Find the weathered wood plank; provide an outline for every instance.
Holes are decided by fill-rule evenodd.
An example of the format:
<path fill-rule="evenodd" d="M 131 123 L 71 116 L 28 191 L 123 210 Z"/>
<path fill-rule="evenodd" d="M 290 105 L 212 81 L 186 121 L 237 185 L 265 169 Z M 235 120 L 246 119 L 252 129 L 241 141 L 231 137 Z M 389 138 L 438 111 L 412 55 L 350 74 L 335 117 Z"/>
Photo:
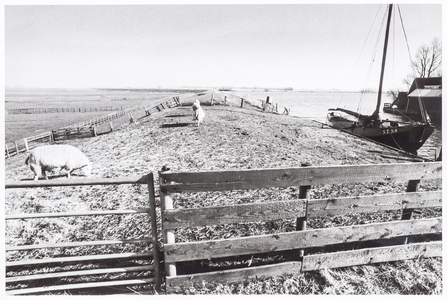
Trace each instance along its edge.
<path fill-rule="evenodd" d="M 5 247 L 5 251 L 17 251 L 37 249 L 50 248 L 67 247 L 90 246 L 105 245 L 124 244 L 128 244 L 139 243 L 143 242 L 152 243 L 152 238 L 142 238 L 140 239 L 134 239 L 112 240 L 89 241 L 77 242 L 57 243 L 43 244 L 29 245 L 13 246 Z"/>
<path fill-rule="evenodd" d="M 34 275 L 30 275 L 10 277 L 6 277 L 5 282 L 7 283 L 27 281 L 56 278 L 67 277 L 86 276 L 115 273 L 122 273 L 142 271 L 147 271 L 154 270 L 154 265 L 145 265 L 143 266 L 128 267 L 112 268 L 98 269 L 86 270 L 82 270 L 62 272 L 52 273 L 47 273 Z"/>
<path fill-rule="evenodd" d="M 34 265 L 55 263 L 80 262 L 88 261 L 88 262 L 101 260 L 120 259 L 139 259 L 146 258 L 150 259 L 153 258 L 153 254 L 149 252 L 142 252 L 140 253 L 128 253 L 110 254 L 98 255 L 78 256 L 60 257 L 52 258 L 38 259 L 18 261 L 6 262 L 5 267 L 27 266 Z"/>
<path fill-rule="evenodd" d="M 334 268 L 368 264 L 393 261 L 401 260 L 414 259 L 421 257 L 437 257 L 442 256 L 442 241 L 436 241 L 438 242 L 419 243 L 385 247 L 362 249 L 360 250 L 344 251 L 333 253 L 304 256 L 303 261 L 302 272 L 307 271 L 318 270 L 326 268 Z"/>
<path fill-rule="evenodd" d="M 150 284 L 154 282 L 153 277 L 148 279 L 136 279 L 115 281 L 99 282 L 82 283 L 62 285 L 58 285 L 48 286 L 36 288 L 30 288 L 15 290 L 7 290 L 5 295 L 15 295 L 39 293 L 45 292 L 65 290 L 80 289 L 92 288 L 101 287 L 120 286 L 125 285 L 131 285 Z"/>
<path fill-rule="evenodd" d="M 261 203 L 255 203 L 225 206 L 206 207 L 193 209 L 165 210 L 163 213 L 164 229 L 173 229 L 175 228 L 214 225 L 247 222 L 265 221 L 283 219 L 289 218 L 302 217 L 306 215 L 306 200 L 296 200 Z"/>
<path fill-rule="evenodd" d="M 212 272 L 183 275 L 172 277 L 166 276 L 166 287 L 168 292 L 176 290 L 183 286 L 189 286 L 190 284 L 197 283 L 201 284 L 202 282 L 217 283 L 222 283 L 235 282 L 262 277 L 262 276 L 269 277 L 287 274 L 299 274 L 301 269 L 301 262 L 295 261 L 297 262 L 288 262 L 271 265 L 244 268 Z"/>
<path fill-rule="evenodd" d="M 413 208 L 420 207 L 438 207 L 442 206 L 442 191 L 432 191 L 430 192 L 400 193 L 392 194 L 387 194 L 367 196 L 345 197 L 341 198 L 321 199 L 309 200 L 308 205 L 308 217 L 344 215 L 350 213 L 356 213 L 371 212 L 387 210 L 400 210 L 411 207 Z"/>
<path fill-rule="evenodd" d="M 195 242 L 186 242 L 170 244 L 165 244 L 165 262 L 171 262 L 188 261 L 195 260 L 251 254 L 262 253 L 305 248 L 361 241 L 384 239 L 401 236 L 434 233 L 439 233 L 442 229 L 442 217 L 437 218 L 399 221 L 331 228 L 309 230 L 238 238 Z"/>
<path fill-rule="evenodd" d="M 402 180 L 427 179 L 440 178 L 442 174 L 442 162 L 425 162 L 421 163 L 404 163 L 369 165 L 333 166 L 315 167 L 306 167 L 271 169 L 245 170 L 236 170 L 212 172 L 207 171 L 193 172 L 159 172 L 162 184 L 161 188 L 165 191 L 175 193 L 185 191 L 211 191 L 241 189 L 250 189 L 272 187 L 277 187 L 300 186 L 336 183 L 369 182 L 389 182 Z"/>
<path fill-rule="evenodd" d="M 106 178 L 93 178 L 71 179 L 40 180 L 18 181 L 5 181 L 5 188 L 19 188 L 40 187 L 63 186 L 69 186 L 92 185 L 96 185 L 119 184 L 147 184 L 147 175 L 142 175 L 144 176 L 130 177 Z"/>
<path fill-rule="evenodd" d="M 47 213 L 25 214 L 16 214 L 6 215 L 5 218 L 6 220 L 23 219 L 46 218 L 63 217 L 75 217 L 84 216 L 107 215 L 131 214 L 142 213 L 149 213 L 151 209 L 147 208 L 147 209 L 123 210 L 112 210 L 96 211 L 74 212 L 65 212 Z"/>
<path fill-rule="evenodd" d="M 405 200 L 403 200 L 403 209 L 417 208 L 436 207 L 442 207 L 442 191 L 430 191 L 428 192 L 420 192 L 406 193 L 407 196 Z"/>

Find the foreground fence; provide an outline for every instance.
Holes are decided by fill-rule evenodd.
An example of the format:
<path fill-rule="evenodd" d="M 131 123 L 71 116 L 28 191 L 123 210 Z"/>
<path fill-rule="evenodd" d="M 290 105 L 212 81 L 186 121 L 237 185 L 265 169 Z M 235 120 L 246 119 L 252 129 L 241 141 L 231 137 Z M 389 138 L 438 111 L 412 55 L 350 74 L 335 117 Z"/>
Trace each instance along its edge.
<path fill-rule="evenodd" d="M 164 254 L 167 291 L 194 284 L 239 281 L 257 277 L 277 275 L 287 273 L 292 274 L 306 271 L 427 257 L 442 256 L 441 240 L 423 242 L 407 243 L 409 237 L 418 237 L 428 234 L 441 235 L 442 218 L 412 219 L 412 214 L 417 209 L 431 207 L 442 207 L 442 191 L 418 192 L 418 186 L 421 180 L 441 178 L 441 162 L 397 164 L 319 167 L 309 167 L 281 169 L 207 172 L 160 172 L 159 176 L 164 240 Z M 222 206 L 214 206 L 184 209 L 174 209 L 173 194 L 273 188 L 290 187 L 299 185 L 299 198 L 291 200 Z M 279 220 L 296 217 L 296 231 L 290 232 L 234 238 L 176 243 L 175 231 L 179 229 L 239 223 Z M 407 191 L 403 193 L 310 200 L 308 192 L 313 185 L 320 185 L 359 182 L 377 182 L 392 184 L 397 181 L 408 181 Z M 297 258 L 274 264 L 198 273 L 190 268 L 178 275 L 177 268 L 180 263 L 184 263 L 245 256 L 251 257 L 268 253 L 273 255 L 282 251 L 294 251 Z M 328 228 L 306 229 L 307 219 L 324 216 L 341 216 L 349 214 L 385 211 L 391 210 L 401 211 L 401 220 L 368 224 Z M 364 248 L 334 252 L 337 245 L 369 243 L 376 242 Z M 303 255 L 306 249 L 324 249 L 318 254 Z"/>
<path fill-rule="evenodd" d="M 153 284 L 156 290 L 160 290 L 161 281 L 160 262 L 158 243 L 153 173 L 140 177 L 97 179 L 82 179 L 60 180 L 6 182 L 5 189 L 93 185 L 108 185 L 139 184 L 148 185 L 148 207 L 141 209 L 71 212 L 22 214 L 6 215 L 6 221 L 15 220 L 26 220 L 44 218 L 84 217 L 102 215 L 149 214 L 152 232 L 147 232 L 147 237 L 134 239 L 89 241 L 31 245 L 6 246 L 5 251 L 26 251 L 42 249 L 76 247 L 88 247 L 104 245 L 147 243 L 152 244 L 152 251 L 80 256 L 58 257 L 6 262 L 6 270 L 19 268 L 21 274 L 29 275 L 7 276 L 5 281 L 7 285 L 33 282 L 32 288 L 16 288 L 7 290 L 6 295 L 16 295 L 79 289 L 98 288 L 120 286 L 130 286 L 146 284 Z M 139 265 L 135 261 L 129 266 L 113 268 L 81 268 L 77 269 L 71 268 L 67 271 L 53 271 L 58 267 L 69 264 L 79 264 L 90 265 L 94 262 L 115 261 L 127 261 L 142 260 L 147 262 Z M 98 281 L 90 277 L 106 274 L 116 273 L 117 275 L 132 272 L 149 272 L 152 276 L 144 278 L 139 277 L 131 279 L 121 280 Z M 68 278 L 70 277 L 82 278 L 84 282 L 60 285 L 39 286 L 40 282 L 57 278 Z M 37 266 L 45 266 L 47 271 L 42 274 L 34 274 L 30 273 Z"/>
<path fill-rule="evenodd" d="M 68 126 L 23 139 L 12 143 L 5 143 L 5 157 L 7 158 L 29 150 L 43 144 L 47 144 L 63 140 L 95 136 L 99 134 L 112 131 L 124 124 L 132 123 L 139 118 L 149 116 L 154 113 L 170 108 L 181 105 L 180 97 L 176 96 L 162 102 L 152 107 L 148 108 L 147 105 L 132 107 L 87 121 Z"/>
<path fill-rule="evenodd" d="M 9 289 L 6 294 L 27 294 L 120 285 L 154 284 L 157 290 L 162 282 L 160 260 L 164 261 L 166 291 L 171 292 L 191 284 L 222 283 L 323 269 L 343 267 L 425 257 L 442 257 L 442 217 L 412 218 L 419 209 L 442 207 L 442 191 L 417 191 L 421 181 L 441 179 L 442 162 L 332 166 L 229 171 L 179 172 L 159 171 L 160 197 L 164 257 L 158 251 L 154 183 L 153 173 L 140 177 L 6 182 L 5 189 L 92 185 L 144 184 L 148 186 L 149 206 L 144 209 L 25 214 L 7 215 L 6 220 L 26 220 L 40 218 L 80 217 L 111 214 L 149 214 L 151 225 L 150 237 L 137 239 L 91 241 L 50 244 L 7 246 L 5 251 L 26 251 L 49 248 L 144 243 L 152 243 L 152 252 L 60 257 L 6 262 L 6 269 L 17 268 L 23 275 L 5 277 L 7 284 L 35 281 L 52 278 L 79 277 L 86 278 L 93 275 L 137 271 L 151 271 L 152 277 L 123 280 L 101 281 Z M 194 235 L 190 233 L 190 242 L 176 242 L 176 231 L 188 228 L 204 228 L 209 231 L 211 226 L 224 226 L 228 224 L 267 222 L 286 219 L 295 219 L 294 231 L 226 238 L 225 228 L 222 238 L 196 241 Z M 174 209 L 176 195 L 181 197 L 181 202 L 189 202 L 184 198 L 199 194 L 200 202 L 214 203 L 215 193 L 242 190 L 278 189 L 297 186 L 298 194 L 287 194 L 288 200 L 268 201 L 259 201 L 252 203 L 180 209 Z M 317 199 L 310 199 L 309 192 L 312 187 L 320 185 L 376 182 L 385 185 L 393 185 L 400 181 L 406 182 L 406 192 Z M 395 211 L 400 220 L 374 222 L 357 225 L 322 228 L 307 228 L 307 224 L 312 218 L 342 216 L 364 213 L 373 213 Z M 95 260 L 146 259 L 154 263 L 122 268 L 84 269 L 55 272 L 49 267 L 44 274 L 32 275 L 25 273 L 36 265 L 55 266 L 72 262 L 89 265 Z M 185 264 L 223 259 L 236 261 L 245 256 L 275 256 L 284 252 L 286 259 L 280 262 L 269 262 L 254 266 L 244 264 L 229 268 L 221 266 L 218 271 L 199 272 L 191 265 L 185 268 Z"/>

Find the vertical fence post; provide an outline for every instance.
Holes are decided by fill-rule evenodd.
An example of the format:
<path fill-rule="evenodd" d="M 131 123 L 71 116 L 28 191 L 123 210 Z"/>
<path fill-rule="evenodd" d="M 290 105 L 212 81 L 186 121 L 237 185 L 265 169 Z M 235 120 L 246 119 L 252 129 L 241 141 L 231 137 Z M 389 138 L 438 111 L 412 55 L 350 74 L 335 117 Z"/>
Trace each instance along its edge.
<path fill-rule="evenodd" d="M 227 100 L 227 96 L 224 96 L 224 102 L 226 105 Z"/>
<path fill-rule="evenodd" d="M 25 138 L 24 137 L 24 142 L 26 151 L 28 151 L 29 150 L 28 143 L 27 139 Z"/>
<path fill-rule="evenodd" d="M 418 213 L 420 212 L 414 209 L 403 209 L 402 211 L 402 215 L 401 220 L 408 220 L 412 219 L 413 213 L 413 212 Z M 407 187 L 407 192 L 416 192 L 420 183 L 420 180 L 409 180 Z M 404 242 L 404 244 L 407 244 L 408 241 L 408 237 L 405 237 Z"/>
<path fill-rule="evenodd" d="M 213 105 L 214 99 L 214 94 L 211 95 L 211 101 L 210 99 L 211 105 Z"/>
<path fill-rule="evenodd" d="M 418 188 L 420 181 L 421 180 L 409 180 L 407 187 L 407 192 L 416 192 Z M 413 212 L 416 210 L 414 209 L 405 209 L 402 211 L 402 215 L 401 219 L 404 220 L 409 220 L 412 218 Z"/>
<path fill-rule="evenodd" d="M 241 98 L 241 107 L 240 105 L 241 109 L 243 106 L 244 100 L 245 99 Z"/>
<path fill-rule="evenodd" d="M 162 185 L 164 180 L 161 175 L 162 172 L 159 172 L 160 188 L 160 195 L 162 215 L 162 220 L 164 223 L 163 215 L 165 210 L 169 209 L 173 209 L 173 200 L 171 196 L 167 192 L 163 191 Z M 163 239 L 165 244 L 175 243 L 175 237 L 174 230 L 163 230 Z M 174 263 L 165 263 L 165 270 L 166 276 L 177 276 L 176 264 Z M 165 251 L 165 258 L 166 256 L 166 249 Z M 169 171 L 164 171 L 167 172 Z"/>
<path fill-rule="evenodd" d="M 17 141 L 13 142 L 15 143 L 16 155 L 20 154 L 19 153 L 19 149 Z"/>
<path fill-rule="evenodd" d="M 161 283 L 160 260 L 158 240 L 157 219 L 155 198 L 154 183 L 154 177 L 152 172 L 148 176 L 148 183 L 147 181 L 148 186 L 149 202 L 151 223 L 152 241 L 154 264 L 155 286 L 156 290 L 160 292 Z"/>
<path fill-rule="evenodd" d="M 10 156 L 7 145 L 6 144 L 5 142 L 5 148 L 7 157 L 9 158 Z"/>
<path fill-rule="evenodd" d="M 297 218 L 296 223 L 296 230 L 299 231 L 306 230 L 307 226 L 307 203 L 306 206 L 306 216 Z M 299 199 L 309 199 L 309 193 L 308 193 L 311 187 L 310 185 L 308 186 L 300 186 L 299 189 Z M 303 257 L 304 255 L 304 250 L 299 250 L 299 257 Z"/>
<path fill-rule="evenodd" d="M 96 126 L 92 126 L 92 135 L 96 137 L 97 135 L 97 133 Z"/>
<path fill-rule="evenodd" d="M 110 130 L 113 131 L 113 125 L 111 121 L 110 124 Z"/>

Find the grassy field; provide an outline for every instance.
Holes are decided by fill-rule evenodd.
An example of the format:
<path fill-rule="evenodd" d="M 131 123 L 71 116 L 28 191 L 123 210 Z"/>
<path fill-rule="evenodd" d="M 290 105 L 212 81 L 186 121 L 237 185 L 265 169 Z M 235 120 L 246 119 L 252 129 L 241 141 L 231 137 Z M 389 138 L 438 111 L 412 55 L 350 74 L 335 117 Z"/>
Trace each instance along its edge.
<path fill-rule="evenodd" d="M 318 124 L 294 117 L 263 113 L 256 109 L 216 105 L 210 106 L 204 105 L 206 116 L 202 126 L 198 129 L 192 122 L 190 107 L 179 107 L 149 116 L 111 133 L 96 137 L 66 141 L 81 149 L 93 163 L 92 177 L 107 178 L 141 175 L 154 172 L 156 193 L 159 193 L 157 173 L 165 164 L 175 171 L 188 171 L 295 167 L 305 162 L 315 166 L 398 163 L 407 162 L 385 156 L 391 151 L 334 130 L 324 129 Z M 218 284 L 208 282 L 183 289 L 180 294 L 288 294 L 311 295 L 374 295 L 387 294 L 442 295 L 442 258 L 421 258 L 413 260 L 334 269 L 257 279 L 241 283 Z M 53 218 L 8 221 L 5 230 L 6 246 L 144 237 L 147 233 L 149 225 L 146 215 L 138 216 L 109 216 Z M 5 194 L 5 214 L 142 208 L 147 205 L 147 190 L 145 186 L 100 186 L 59 187 L 7 190 Z M 297 197 L 297 187 L 182 194 L 174 197 L 175 209 L 293 199 Z M 295 230 L 295 220 L 277 220 L 273 222 L 261 222 L 180 229 L 176 231 L 178 242 L 229 238 L 291 231 Z M 405 192 L 406 182 L 380 183 L 341 184 L 313 186 L 309 193 L 311 199 Z M 147 245 L 118 245 L 106 247 L 102 246 L 47 249 L 7 253 L 6 261 L 27 259 L 147 250 Z M 400 210 L 387 212 L 316 218 L 308 221 L 308 228 L 322 228 L 398 220 L 401 216 Z M 206 260 L 178 266 L 179 272 L 217 270 L 232 266 L 245 266 L 250 257 L 236 257 L 229 260 Z M 5 180 L 32 180 L 33 174 L 24 163 L 25 153 L 6 159 Z M 81 290 L 55 293 L 61 295 L 87 295 L 130 292 L 156 294 L 150 286 L 141 286 L 133 289 Z M 254 265 L 285 260 L 284 253 L 273 252 L 251 258 Z M 419 188 L 424 191 L 442 190 L 442 180 L 423 180 Z M 23 274 L 38 274 L 49 270 L 44 267 L 31 270 L 14 269 L 9 271 L 8 276 Z M 442 217 L 442 210 L 426 208 L 416 218 Z M 72 277 L 43 282 L 48 285 L 73 283 L 84 279 Z M 93 265 L 72 265 L 57 267 L 56 271 L 97 267 Z M 122 279 L 147 275 L 143 273 L 120 275 Z M 118 267 L 122 262 L 108 262 L 101 267 Z M 112 278 L 113 273 L 89 280 L 106 280 Z M 22 282 L 19 287 L 32 287 L 35 282 Z M 210 93 L 201 97 L 202 103 L 210 99 Z M 187 126 L 167 126 L 178 122 Z M 61 176 L 56 172 L 49 179 Z M 434 239 L 442 238 L 438 234 Z"/>
<path fill-rule="evenodd" d="M 125 90 L 103 89 L 79 90 L 71 90 L 7 89 L 5 99 L 5 110 L 25 108 L 82 108 L 114 106 L 125 108 L 145 104 L 152 105 L 157 104 L 164 98 L 179 95 L 171 91 L 141 90 Z M 5 138 L 6 142 L 12 142 L 22 138 L 30 137 L 41 133 L 46 132 L 66 126 L 90 120 L 105 115 L 112 113 L 112 111 L 96 111 L 98 112 L 58 113 L 32 114 L 6 114 L 5 119 Z"/>

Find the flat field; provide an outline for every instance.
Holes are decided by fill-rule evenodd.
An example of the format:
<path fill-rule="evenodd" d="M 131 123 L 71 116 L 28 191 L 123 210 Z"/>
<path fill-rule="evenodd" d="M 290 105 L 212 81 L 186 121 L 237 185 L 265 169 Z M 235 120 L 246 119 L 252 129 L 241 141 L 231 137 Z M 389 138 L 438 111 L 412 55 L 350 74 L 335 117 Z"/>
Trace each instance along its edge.
<path fill-rule="evenodd" d="M 126 108 L 145 104 L 152 105 L 157 104 L 164 98 L 178 95 L 175 91 L 135 90 L 95 89 L 87 90 L 65 89 L 7 89 L 5 99 L 5 110 L 37 108 L 96 108 L 112 106 Z M 5 138 L 6 142 L 12 142 L 24 138 L 34 136 L 40 133 L 46 132 L 66 126 L 86 121 L 112 113 L 114 111 L 97 111 L 93 112 L 71 112 L 28 114 L 6 114 L 5 119 Z"/>

